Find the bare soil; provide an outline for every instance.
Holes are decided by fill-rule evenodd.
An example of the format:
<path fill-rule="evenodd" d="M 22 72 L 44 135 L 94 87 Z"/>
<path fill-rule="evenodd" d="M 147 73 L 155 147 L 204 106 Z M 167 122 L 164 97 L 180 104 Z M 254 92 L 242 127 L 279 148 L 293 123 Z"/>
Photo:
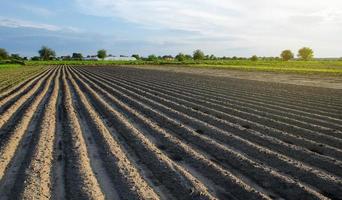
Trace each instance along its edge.
<path fill-rule="evenodd" d="M 143 69 L 149 69 L 182 73 L 194 74 L 201 75 L 206 75 L 220 77 L 234 78 L 252 80 L 269 82 L 293 84 L 298 85 L 320 87 L 336 89 L 342 89 L 342 77 L 340 76 L 329 75 L 321 74 L 307 74 L 285 73 L 269 72 L 247 71 L 236 70 L 222 69 L 216 69 L 193 67 L 169 66 L 135 66 L 136 68 Z"/>
<path fill-rule="evenodd" d="M 79 67 L 57 66 L 42 72 L 0 95 L 0 199 L 342 199 L 342 98 L 341 81 L 336 77 L 327 81 L 321 77 L 307 77 L 303 75 L 291 75 L 173 67 Z"/>

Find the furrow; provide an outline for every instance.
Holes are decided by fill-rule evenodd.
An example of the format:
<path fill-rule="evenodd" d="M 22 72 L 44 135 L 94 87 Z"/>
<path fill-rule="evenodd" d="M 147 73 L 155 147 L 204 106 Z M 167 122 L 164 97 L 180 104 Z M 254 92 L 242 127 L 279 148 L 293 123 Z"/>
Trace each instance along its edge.
<path fill-rule="evenodd" d="M 4 106 L 0 108 L 0 130 L 8 120 L 12 117 L 16 110 L 17 110 L 24 104 L 32 97 L 33 97 L 37 90 L 41 87 L 42 83 L 46 82 L 46 79 L 52 76 L 50 76 L 49 74 L 49 76 L 45 76 L 45 77 L 40 79 L 29 91 L 24 94 L 18 99 L 8 108 L 5 110 Z"/>
<path fill-rule="evenodd" d="M 25 73 L 17 75 L 18 77 L 25 76 L 26 78 L 27 79 L 20 82 L 16 81 L 13 82 L 11 79 L 9 79 L 3 82 L 1 82 L 1 85 L 5 85 L 0 89 L 0 100 L 1 100 L 9 95 L 10 95 L 16 92 L 23 86 L 32 80 L 46 72 L 50 70 L 50 68 L 42 70 L 42 72 L 39 72 L 40 68 L 35 71 L 25 74 Z M 9 78 L 7 73 L 3 74 L 2 75 L 0 78 L 3 79 L 4 77 Z M 14 79 L 17 78 L 16 76 Z M 7 83 L 8 82 L 10 83 Z"/>
<path fill-rule="evenodd" d="M 248 94 L 251 93 L 255 93 L 268 96 L 270 92 L 276 96 L 274 97 L 280 97 L 283 99 L 288 99 L 283 96 L 299 98 L 305 99 L 304 104 L 306 104 L 306 101 L 319 103 L 326 102 L 329 106 L 329 103 L 333 103 L 333 105 L 341 107 L 340 101 L 342 100 L 339 96 L 330 94 L 336 94 L 336 92 L 330 89 L 321 92 L 326 95 L 317 94 L 317 90 L 321 90 L 320 88 L 304 86 L 299 86 L 288 84 L 278 84 L 266 82 L 258 81 L 246 80 L 233 78 L 219 77 L 215 77 L 204 75 L 194 75 L 185 73 L 171 72 L 159 72 L 155 70 L 148 70 L 141 68 L 139 69 L 123 67 L 118 67 L 116 68 L 101 68 L 101 71 L 109 72 L 111 73 L 115 71 L 117 75 L 123 75 L 127 77 L 132 77 L 136 76 L 155 81 L 159 82 L 162 79 L 158 79 L 159 77 L 163 77 L 162 81 L 167 81 L 173 84 L 175 79 L 178 79 L 177 83 L 180 83 L 181 85 L 190 83 L 199 87 L 204 88 L 209 88 L 208 85 L 212 89 L 220 91 L 227 91 L 227 89 L 235 89 L 235 91 L 241 91 Z M 307 89 L 303 91 L 299 91 L 298 88 L 305 88 Z M 238 85 L 239 89 L 236 89 Z"/>
<path fill-rule="evenodd" d="M 147 183 L 139 173 L 135 166 L 129 160 L 116 138 L 115 140 L 108 129 L 101 119 L 101 118 L 91 105 L 76 83 L 71 79 L 72 84 L 75 89 L 80 101 L 83 105 L 82 107 L 86 109 L 87 117 L 93 124 L 93 132 L 97 133 L 99 134 L 93 137 L 98 138 L 101 148 L 105 148 L 104 152 L 110 154 L 104 162 L 107 163 L 107 170 L 111 173 L 114 178 L 115 185 L 121 189 L 117 188 L 120 193 L 121 199 L 159 199 L 159 197 Z"/>
<path fill-rule="evenodd" d="M 53 153 L 53 146 L 55 138 L 56 130 L 56 111 L 59 88 L 59 84 L 60 70 L 58 70 L 58 74 L 55 79 L 54 84 L 53 91 L 49 101 L 46 106 L 39 133 L 38 144 L 35 149 L 32 158 L 31 162 L 26 172 L 27 177 L 24 182 L 24 189 L 21 198 L 26 199 L 51 199 L 51 184 Z"/>
<path fill-rule="evenodd" d="M 332 103 L 331 99 L 317 99 L 317 96 L 311 96 L 306 94 L 305 100 L 304 101 L 300 99 L 300 96 L 296 95 L 292 95 L 287 93 L 282 89 L 276 91 L 272 91 L 272 97 L 275 101 L 284 103 L 288 104 L 288 98 L 295 99 L 295 104 L 292 102 L 290 102 L 291 105 L 300 106 L 306 106 L 312 108 L 321 107 L 324 105 L 323 111 L 333 111 L 337 109 L 341 109 L 341 105 L 337 103 L 339 101 L 333 102 Z M 229 89 L 227 92 L 226 88 L 221 88 L 214 86 L 209 88 L 201 83 L 203 85 L 203 89 L 207 89 L 211 90 L 213 89 L 218 92 L 225 94 L 232 93 L 230 92 L 235 92 L 241 95 L 248 96 L 250 96 L 250 94 L 255 97 L 267 100 L 270 96 L 271 95 L 269 95 L 271 91 L 266 88 L 264 88 L 261 90 L 254 87 L 252 88 L 254 89 L 244 90 L 238 90 L 233 87 L 229 87 Z M 277 93 L 281 93 L 282 94 L 277 94 Z M 321 102 L 325 102 L 324 104 Z"/>
<path fill-rule="evenodd" d="M 321 121 L 330 125 L 329 127 L 334 126 L 341 127 L 342 120 L 329 117 L 301 111 L 297 109 L 290 109 L 285 107 L 281 107 L 274 105 L 274 101 L 272 101 L 272 104 L 263 102 L 259 102 L 254 100 L 248 100 L 248 96 L 244 97 L 244 96 L 237 98 L 230 94 L 229 97 L 225 96 L 221 97 L 221 94 L 217 93 L 207 93 L 203 91 L 196 88 L 187 88 L 183 86 L 177 85 L 173 85 L 173 83 L 169 83 L 163 84 L 162 81 L 158 81 L 158 86 L 165 86 L 169 88 L 172 87 L 173 90 L 179 93 L 197 95 L 201 96 L 201 98 L 210 101 L 218 102 L 223 105 L 227 104 L 229 107 L 232 103 L 242 105 L 249 105 L 250 109 L 255 107 L 263 110 L 267 109 L 271 109 L 273 114 L 276 110 L 276 112 L 282 112 L 286 114 L 286 115 L 291 114 L 291 115 L 295 114 L 295 116 L 299 116 L 302 118 L 306 118 L 311 119 L 317 121 Z M 134 80 L 138 82 L 141 77 L 135 77 Z M 155 85 L 155 81 L 149 80 L 148 82 Z M 127 79 L 127 77 L 123 77 L 121 78 Z M 108 77 L 113 78 L 113 75 Z M 146 80 L 142 80 L 146 82 Z M 329 119 L 329 121 L 326 120 Z"/>
<path fill-rule="evenodd" d="M 65 161 L 66 156 L 64 153 L 65 146 L 63 134 L 63 94 L 63 86 L 62 67 L 60 67 L 60 72 L 61 74 L 59 78 L 59 87 L 57 103 L 56 114 L 55 119 L 56 117 L 56 131 L 55 138 L 53 146 L 53 159 L 52 166 L 51 183 L 51 187 L 52 199 L 66 199 L 66 186 L 65 181 L 67 176 L 64 169 L 66 168 Z"/>
<path fill-rule="evenodd" d="M 172 91 L 189 96 L 193 96 L 197 99 L 199 99 L 209 103 L 210 102 L 220 104 L 220 106 L 238 106 L 243 109 L 247 111 L 256 111 L 261 114 L 267 116 L 271 114 L 272 117 L 277 116 L 277 117 L 282 116 L 280 117 L 288 116 L 284 119 L 294 121 L 307 128 L 310 123 L 312 128 L 320 128 L 320 131 L 323 131 L 336 137 L 341 137 L 341 131 L 333 130 L 331 129 L 342 129 L 340 123 L 334 123 L 326 120 L 314 118 L 311 116 L 306 116 L 302 114 L 296 114 L 292 111 L 281 111 L 278 107 L 277 109 L 273 108 L 269 108 L 265 106 L 257 105 L 253 102 L 253 103 L 244 102 L 244 99 L 239 99 L 235 100 L 231 98 L 227 99 L 219 100 L 214 97 L 217 95 L 207 95 L 203 92 L 199 93 L 196 92 L 183 87 L 173 87 L 171 88 L 169 84 L 164 84 L 158 81 L 158 86 L 164 86 Z M 134 78 L 135 82 L 138 82 L 140 78 Z M 152 85 L 156 87 L 156 84 L 148 82 Z M 144 80 L 146 85 L 148 80 Z"/>
<path fill-rule="evenodd" d="M 4 106 L 4 102 L 6 102 L 10 99 L 16 96 L 24 91 L 28 91 L 31 85 L 34 85 L 38 80 L 46 75 L 52 71 L 52 68 L 48 68 L 48 69 L 26 80 L 9 90 L 1 94 L 0 95 L 0 106 Z"/>
<path fill-rule="evenodd" d="M 191 83 L 184 81 L 178 77 L 176 78 L 180 80 L 177 84 L 172 79 L 168 81 L 168 76 L 164 77 L 163 81 L 157 78 L 154 78 L 159 76 L 151 76 L 150 74 L 147 76 L 143 74 L 139 73 L 139 76 L 133 73 L 128 74 L 126 73 L 120 74 L 120 71 L 116 76 L 130 77 L 132 79 L 137 78 L 141 78 L 149 80 L 153 82 L 164 83 L 176 87 L 180 86 L 180 85 L 189 87 L 189 89 L 193 89 L 197 91 L 206 92 L 217 94 L 221 95 L 225 97 L 229 98 L 232 94 L 237 95 L 244 99 L 254 98 L 252 100 L 257 102 L 259 100 L 262 102 L 270 102 L 269 100 L 262 97 L 258 97 L 259 93 L 256 93 L 255 90 L 248 93 L 243 91 L 243 87 L 239 87 L 239 90 L 234 89 L 235 83 L 231 86 L 227 85 L 228 88 L 220 89 L 216 89 L 214 82 L 207 83 L 212 87 L 207 88 L 206 84 L 203 84 L 204 80 L 199 81 L 196 79 L 191 79 Z M 283 106 L 288 107 L 294 106 L 294 109 L 310 109 L 314 108 L 315 111 L 320 112 L 319 110 L 322 109 L 323 114 L 327 114 L 334 113 L 336 109 L 334 110 L 325 110 L 324 112 L 325 107 L 325 103 L 318 106 L 307 107 L 305 104 L 296 105 L 297 101 L 293 102 L 287 100 L 288 96 L 285 100 L 281 101 L 275 101 L 275 99 L 272 99 L 272 105 L 277 105 L 278 103 Z M 341 112 L 335 113 L 341 117 Z M 265 95 L 268 99 L 270 95 Z M 182 76 L 181 74 L 177 74 L 178 76 Z M 244 95 L 240 93 L 246 93 Z M 193 85 L 196 84 L 196 87 Z M 225 83 L 221 83 L 225 85 Z"/>
<path fill-rule="evenodd" d="M 115 98 L 85 77 L 84 76 L 77 73 L 77 77 L 81 76 L 81 82 L 85 84 L 82 80 L 88 81 L 92 84 L 90 86 L 95 90 L 104 94 L 108 98 L 116 104 L 124 113 L 129 114 L 130 120 L 134 117 L 136 121 L 133 123 L 135 124 L 139 123 L 143 128 L 139 130 L 145 130 L 144 134 L 154 138 L 150 140 L 158 140 L 159 145 L 156 146 L 161 150 L 165 150 L 166 146 L 167 146 L 174 151 L 163 151 L 166 153 L 171 157 L 180 157 L 187 156 L 188 164 L 200 171 L 203 176 L 207 176 L 212 181 L 221 186 L 221 196 L 228 196 L 232 198 L 240 199 L 262 199 L 260 198 L 266 199 L 267 197 L 260 193 L 243 182 L 240 179 L 203 156 L 203 155 L 194 150 L 189 146 L 180 140 L 173 136 L 164 129 L 160 127 L 155 123 L 149 119 L 145 117 L 137 111 L 132 109 L 131 108 Z M 231 188 L 228 192 L 225 188 Z"/>
<path fill-rule="evenodd" d="M 342 139 L 338 138 L 342 136 L 342 134 L 338 134 L 336 131 L 335 137 L 331 135 L 324 134 L 319 132 L 304 128 L 291 124 L 265 117 L 252 113 L 243 111 L 233 108 L 230 106 L 225 106 L 223 111 L 231 118 L 229 119 L 237 122 L 235 123 L 247 123 L 243 120 L 248 120 L 249 122 L 254 124 L 255 128 L 263 129 L 266 128 L 272 128 L 278 130 L 282 130 L 287 132 L 293 135 L 300 136 L 307 139 L 331 145 L 332 146 L 338 148 L 342 147 Z M 140 85 L 134 87 L 142 88 L 141 84 L 148 90 L 152 91 L 156 95 L 177 101 L 182 103 L 180 104 L 190 104 L 191 107 L 197 109 L 201 108 L 206 113 L 210 112 L 214 112 L 214 116 L 215 115 L 222 110 L 212 109 L 212 108 L 220 105 L 208 102 L 198 102 L 204 104 L 204 106 L 198 105 L 197 101 L 200 97 L 196 99 L 188 97 L 192 94 L 183 95 L 169 91 L 173 89 L 160 89 L 160 92 L 155 86 L 151 87 L 142 83 L 138 84 Z M 128 82 L 124 80 L 117 80 L 118 83 Z M 266 127 L 262 124 L 267 124 L 267 127 Z M 112 78 L 111 81 L 116 80 Z M 235 117 L 240 116 L 242 117 Z"/>
<path fill-rule="evenodd" d="M 228 79 L 230 84 L 229 85 L 225 83 L 227 79 L 223 80 L 219 82 L 210 80 L 211 81 L 206 81 L 208 78 L 201 76 L 201 79 L 197 79 L 189 78 L 189 76 L 182 76 L 182 74 L 177 74 L 177 77 L 180 76 L 186 79 L 181 79 L 179 83 L 189 85 L 194 84 L 198 87 L 209 90 L 226 94 L 233 92 L 237 92 L 244 95 L 248 96 L 251 94 L 256 97 L 260 96 L 265 98 L 269 98 L 270 91 L 273 95 L 271 96 L 280 101 L 287 103 L 287 97 L 297 100 L 294 105 L 298 105 L 303 106 L 309 105 L 313 107 L 317 107 L 331 108 L 328 110 L 340 109 L 342 104 L 338 103 L 342 99 L 337 99 L 333 102 L 332 96 L 328 95 L 327 98 L 322 99 L 323 95 L 318 96 L 316 95 L 312 96 L 306 93 L 305 97 L 305 101 L 301 101 L 298 94 L 294 95 L 289 94 L 287 91 L 296 91 L 296 88 L 292 86 L 284 84 L 278 84 L 277 90 L 269 90 L 269 87 L 273 89 L 272 84 L 266 85 L 262 83 L 254 81 L 239 81 L 238 85 L 243 87 L 238 90 L 236 89 L 237 83 L 234 82 Z M 165 77 L 168 82 L 173 83 L 174 76 L 173 75 Z M 256 87 L 251 83 L 261 84 L 264 86 L 260 88 Z M 151 79 L 151 74 L 147 74 L 146 78 Z M 154 76 L 154 80 L 157 80 L 158 76 Z M 288 88 L 283 88 L 279 87 L 279 86 L 284 86 Z M 311 87 L 305 87 L 309 89 L 314 89 Z M 209 84 L 212 87 L 207 88 Z M 329 102 L 330 103 L 334 104 L 329 106 Z"/>
<path fill-rule="evenodd" d="M 66 198 L 71 199 L 105 199 L 95 175 L 92 170 L 90 163 L 87 148 L 83 136 L 81 127 L 74 106 L 71 92 L 70 87 L 67 81 L 65 72 L 63 67 L 63 106 L 64 104 L 63 113 L 63 132 L 64 130 L 63 136 L 66 144 L 65 148 L 66 170 Z"/>
<path fill-rule="evenodd" d="M 19 144 L 29 125 L 31 120 L 35 113 L 40 103 L 49 90 L 49 86 L 51 83 L 52 79 L 54 75 L 50 75 L 46 83 L 42 86 L 42 82 L 41 81 L 37 87 L 40 87 L 44 87 L 41 92 L 33 97 L 34 99 L 27 109 L 26 109 L 22 115 L 22 118 L 18 121 L 16 121 L 14 129 L 11 131 L 4 129 L 2 130 L 7 132 L 6 133 L 7 137 L 8 138 L 2 137 L 0 141 L 1 142 L 0 153 L 0 178 L 1 180 L 4 175 L 6 169 L 7 169 L 8 165 L 10 162 L 16 151 Z"/>
<path fill-rule="evenodd" d="M 173 82 L 167 82 L 164 84 L 171 86 L 175 88 L 187 86 L 193 92 L 197 91 L 200 94 L 204 94 L 208 93 L 209 97 L 216 98 L 223 98 L 227 101 L 235 96 L 236 96 L 242 101 L 247 101 L 251 103 L 257 104 L 261 104 L 270 107 L 274 107 L 277 109 L 282 109 L 289 110 L 296 113 L 298 112 L 302 114 L 309 114 L 309 116 L 313 116 L 325 119 L 328 118 L 331 120 L 335 120 L 338 124 L 342 121 L 341 112 L 331 115 L 334 112 L 332 111 L 320 113 L 315 112 L 321 108 L 316 106 L 314 109 L 310 108 L 306 108 L 305 105 L 299 105 L 301 106 L 295 105 L 291 106 L 292 101 L 288 101 L 280 104 L 276 101 L 272 100 L 272 104 L 268 103 L 270 100 L 264 100 L 254 97 L 255 93 L 251 93 L 248 95 L 244 96 L 239 93 L 239 91 L 234 92 L 229 90 L 230 91 L 224 91 L 230 94 L 219 93 L 210 89 L 200 89 L 191 85 L 184 83 L 180 87 L 180 84 L 176 84 Z M 150 78 L 146 78 L 152 82 L 158 82 L 158 85 L 163 84 L 164 80 L 155 80 Z M 138 76 L 131 79 L 139 79 L 142 77 Z M 128 78 L 127 76 L 121 75 L 123 77 Z M 116 75 L 116 77 L 118 76 L 120 75 Z M 324 107 L 323 105 L 320 107 Z"/>
<path fill-rule="evenodd" d="M 224 109 L 235 108 L 235 110 L 241 111 L 249 113 L 255 113 L 260 116 L 268 118 L 275 119 L 286 124 L 298 126 L 301 128 L 308 129 L 313 131 L 318 130 L 326 134 L 331 135 L 335 137 L 342 138 L 342 132 L 335 130 L 336 132 L 332 131 L 332 129 L 342 129 L 342 125 L 334 123 L 330 123 L 322 120 L 316 119 L 314 120 L 310 118 L 297 115 L 287 112 L 280 112 L 276 110 L 272 109 L 268 109 L 264 107 L 258 108 L 252 108 L 255 107 L 253 104 L 245 103 L 241 103 L 240 101 L 228 100 L 231 102 L 225 102 L 216 100 L 212 98 L 204 97 L 199 94 L 193 94 L 193 92 L 189 90 L 177 90 L 172 88 L 168 86 L 162 87 L 160 83 L 156 86 L 155 84 L 148 83 L 145 81 L 139 81 L 135 79 L 134 82 L 139 84 L 139 86 L 143 85 L 152 87 L 156 91 L 155 87 L 164 94 L 179 95 L 185 97 L 193 102 L 199 102 L 202 104 L 206 104 L 206 106 L 212 108 Z M 120 81 L 123 79 L 115 79 Z M 271 112 L 264 112 L 268 110 Z"/>
<path fill-rule="evenodd" d="M 86 89 L 86 94 L 89 94 L 88 98 L 92 98 L 92 103 L 103 116 L 106 116 L 107 120 L 115 127 L 124 139 L 134 150 L 144 164 L 146 164 L 160 182 L 178 199 L 216 199 L 208 191 L 208 190 L 204 185 L 181 166 L 173 161 L 163 153 L 137 129 L 129 123 L 125 117 L 119 112 L 111 107 L 94 92 L 91 88 L 86 85 L 80 85 L 82 89 Z"/>
<path fill-rule="evenodd" d="M 191 76 L 180 73 L 166 73 L 169 75 L 165 77 L 172 83 L 176 75 L 177 77 L 182 76 L 180 83 L 185 82 L 190 80 L 191 83 L 195 83 L 200 86 L 208 88 L 208 84 L 213 86 L 209 88 L 212 88 L 219 90 L 226 90 L 227 88 L 236 90 L 236 86 L 243 86 L 241 91 L 245 93 L 252 93 L 250 92 L 268 96 L 271 92 L 275 97 L 279 97 L 285 100 L 284 95 L 290 97 L 294 97 L 297 99 L 304 99 L 304 104 L 306 104 L 306 101 L 317 103 L 328 102 L 328 106 L 330 102 L 332 106 L 341 106 L 338 102 L 342 100 L 339 96 L 330 95 L 336 93 L 332 90 L 328 89 L 323 92 L 324 95 L 318 94 L 315 92 L 321 88 L 304 86 L 306 90 L 302 91 L 298 91 L 298 88 L 302 88 L 303 86 L 299 86 L 288 84 L 277 84 L 258 81 L 254 81 L 238 79 L 230 78 L 221 78 L 215 77 L 214 82 L 211 77 L 205 76 Z M 154 74 L 150 71 L 147 75 Z M 276 86 L 277 90 L 273 90 Z M 262 87 L 255 87 L 256 85 Z M 154 77 L 159 77 L 158 75 Z M 228 79 L 228 84 L 226 83 Z"/>
<path fill-rule="evenodd" d="M 322 154 L 331 156 L 335 158 L 341 158 L 341 153 L 339 149 L 331 148 L 326 147 L 328 146 L 321 146 L 321 144 L 313 142 L 314 141 L 303 139 L 305 138 L 300 138 L 296 136 L 292 136 L 285 132 L 270 128 L 269 127 L 267 132 L 265 132 L 265 126 L 264 129 L 261 130 L 264 134 L 258 134 L 262 137 L 267 137 L 266 133 L 276 138 L 286 141 L 287 143 L 298 144 L 304 146 L 312 151 L 317 154 L 319 153 Z M 144 95 L 147 95 L 151 98 L 155 98 L 162 99 L 161 103 L 162 102 L 171 102 L 164 99 L 151 95 L 151 93 L 146 93 L 145 91 Z M 232 130 L 232 132 L 240 131 L 241 127 L 235 125 L 235 129 Z M 249 129 L 244 131 L 241 134 L 242 136 L 246 134 L 245 132 L 251 132 L 253 131 Z M 188 112 L 189 114 L 199 112 L 193 108 L 192 112 Z M 130 87 L 131 89 L 136 91 L 136 88 L 140 87 L 135 85 L 134 87 Z M 123 81 L 119 82 L 116 82 L 116 85 L 120 85 L 123 84 Z M 185 107 L 183 107 L 179 110 L 183 111 Z M 207 120 L 209 123 L 214 120 L 210 119 L 212 120 Z M 231 124 L 229 125 L 234 127 L 234 124 L 230 123 Z M 241 122 L 246 123 L 246 119 Z M 225 113 L 220 113 L 223 114 L 227 116 L 227 114 Z M 229 119 L 234 121 L 234 117 L 233 119 Z M 256 126 L 253 123 L 252 126 Z M 278 147 L 274 149 L 278 149 L 280 147 Z M 101 80 L 106 81 L 108 80 L 105 80 L 101 79 Z M 242 129 L 246 129 L 247 128 L 242 128 Z M 285 152 L 287 151 L 289 150 L 285 150 Z M 222 121 L 221 119 L 218 120 Z M 154 91 L 151 92 L 154 93 Z"/>
<path fill-rule="evenodd" d="M 286 195 L 277 187 L 282 184 L 285 189 L 287 187 L 291 187 L 293 191 L 297 191 L 296 195 L 317 195 L 321 198 L 322 196 L 316 192 L 307 187 L 301 186 L 294 186 L 299 183 L 296 183 L 287 177 L 283 176 L 279 174 L 273 170 L 265 166 L 262 167 L 257 163 L 243 156 L 243 155 L 215 142 L 211 139 L 204 136 L 197 134 L 195 138 L 191 138 L 191 141 L 195 141 L 199 143 L 198 145 L 203 149 L 205 149 L 218 157 L 223 161 L 225 165 L 235 165 L 235 169 L 241 170 L 256 179 L 259 183 L 265 187 L 270 187 L 274 190 L 281 193 L 281 195 Z M 278 185 L 275 189 L 272 184 L 272 186 L 265 185 L 263 181 L 266 181 L 266 180 L 271 181 L 277 182 Z M 223 156 L 226 158 L 224 159 L 220 156 L 220 151 L 225 154 L 230 156 Z M 254 174 L 259 174 L 261 177 L 256 178 Z M 301 191 L 304 187 L 306 192 Z M 196 134 L 193 130 L 191 134 Z M 180 134 L 183 132 L 178 132 L 176 133 Z M 209 144 L 211 148 L 207 148 Z M 178 127 L 180 122 L 173 122 L 178 123 Z M 202 138 L 202 141 L 197 139 Z M 190 139 L 183 138 L 183 139 L 190 140 Z M 191 136 L 188 134 L 189 138 Z"/>
<path fill-rule="evenodd" d="M 10 161 L 7 165 L 4 175 L 2 177 L 0 184 L 0 199 L 19 199 L 21 195 L 23 189 L 24 181 L 26 176 L 25 171 L 28 167 L 30 163 L 34 150 L 38 145 L 38 141 L 41 123 L 46 109 L 45 105 L 49 100 L 52 94 L 54 79 L 53 79 L 45 86 L 48 88 L 45 94 L 40 101 L 36 109 L 29 113 L 34 113 L 29 121 L 29 122 L 23 133 L 22 137 L 15 148 L 16 149 Z M 15 127 L 10 129 L 6 129 L 5 131 L 12 132 Z M 20 123 L 21 119 L 18 119 L 19 123 Z M 54 77 L 56 75 L 51 75 Z M 42 92 L 44 92 L 42 87 Z"/>

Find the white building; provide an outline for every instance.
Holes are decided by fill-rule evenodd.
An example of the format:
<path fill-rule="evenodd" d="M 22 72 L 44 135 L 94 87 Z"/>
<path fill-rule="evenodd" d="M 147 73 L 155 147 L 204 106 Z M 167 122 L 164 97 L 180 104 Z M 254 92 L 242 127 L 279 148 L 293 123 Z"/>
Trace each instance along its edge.
<path fill-rule="evenodd" d="M 125 57 L 119 56 L 121 57 L 111 56 L 107 56 L 107 57 L 103 59 L 106 61 L 133 61 L 137 60 L 136 58 L 132 57 Z M 101 59 L 96 56 L 90 56 L 88 57 L 83 58 L 83 60 L 90 60 L 94 61 L 99 60 L 103 60 Z"/>
<path fill-rule="evenodd" d="M 137 59 L 133 57 L 121 57 L 109 56 L 107 57 L 103 60 L 110 61 L 134 61 Z"/>

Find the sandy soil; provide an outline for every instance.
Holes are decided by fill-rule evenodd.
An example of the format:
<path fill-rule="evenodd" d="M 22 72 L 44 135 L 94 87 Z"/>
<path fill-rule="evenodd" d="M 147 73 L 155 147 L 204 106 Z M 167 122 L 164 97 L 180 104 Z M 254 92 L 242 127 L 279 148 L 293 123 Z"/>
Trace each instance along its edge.
<path fill-rule="evenodd" d="M 252 73 L 245 79 L 240 72 L 200 71 L 185 71 L 181 68 L 163 69 L 154 69 L 127 67 L 76 67 L 59 66 L 53 67 L 0 95 L 0 199 L 259 199 L 342 199 L 342 91 L 329 86 L 317 87 L 281 83 L 277 81 L 255 81 Z"/>
<path fill-rule="evenodd" d="M 143 69 L 149 69 L 167 71 L 181 73 L 185 73 L 201 75 L 206 75 L 218 77 L 225 77 L 242 79 L 280 83 L 293 84 L 298 85 L 320 87 L 336 89 L 342 89 L 342 77 L 340 76 L 317 75 L 311 74 L 292 74 L 269 72 L 255 72 L 224 69 L 215 69 L 193 68 L 189 67 L 167 66 L 135 66 L 136 68 Z"/>

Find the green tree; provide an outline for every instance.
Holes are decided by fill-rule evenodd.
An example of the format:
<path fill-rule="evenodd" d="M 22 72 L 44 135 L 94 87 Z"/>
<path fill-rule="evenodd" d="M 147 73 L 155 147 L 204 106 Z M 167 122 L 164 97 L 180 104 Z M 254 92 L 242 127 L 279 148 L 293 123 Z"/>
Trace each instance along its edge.
<path fill-rule="evenodd" d="M 5 49 L 1 48 L 0 49 L 0 60 L 3 60 L 8 58 L 8 53 Z"/>
<path fill-rule="evenodd" d="M 314 53 L 312 49 L 307 47 L 305 47 L 301 48 L 298 52 L 298 57 L 303 60 L 309 60 L 313 58 L 314 54 Z"/>
<path fill-rule="evenodd" d="M 216 60 L 217 59 L 215 55 L 211 54 L 213 55 L 210 55 L 209 59 L 212 60 Z"/>
<path fill-rule="evenodd" d="M 56 55 L 55 51 L 45 46 L 42 46 L 42 47 L 38 52 L 40 56 L 41 59 L 44 60 L 49 60 L 53 59 Z"/>
<path fill-rule="evenodd" d="M 282 52 L 280 56 L 281 57 L 283 61 L 287 61 L 293 59 L 294 57 L 294 55 L 291 50 L 286 50 L 282 51 Z"/>
<path fill-rule="evenodd" d="M 177 54 L 175 58 L 176 60 L 181 62 L 186 60 L 186 58 L 185 54 L 181 53 L 178 53 L 180 54 Z"/>
<path fill-rule="evenodd" d="M 259 58 L 255 55 L 254 55 L 249 59 L 252 61 L 257 61 L 258 59 Z"/>
<path fill-rule="evenodd" d="M 39 61 L 40 59 L 40 57 L 39 56 L 35 56 L 30 59 L 33 61 Z"/>
<path fill-rule="evenodd" d="M 149 61 L 154 61 L 158 60 L 158 57 L 156 55 L 152 54 L 153 55 L 149 55 L 147 59 Z"/>
<path fill-rule="evenodd" d="M 102 59 L 102 60 L 107 57 L 107 54 L 106 50 L 102 49 L 98 51 L 97 54 L 98 58 Z"/>
<path fill-rule="evenodd" d="M 73 53 L 72 55 L 72 59 L 77 60 L 82 60 L 83 59 L 83 55 L 80 53 Z"/>
<path fill-rule="evenodd" d="M 202 51 L 198 49 L 199 50 L 195 50 L 193 54 L 193 59 L 196 60 L 204 60 L 205 59 L 205 55 Z"/>
<path fill-rule="evenodd" d="M 140 60 L 140 56 L 138 54 L 134 54 L 130 57 L 133 57 L 137 59 L 138 60 Z"/>
<path fill-rule="evenodd" d="M 17 54 L 11 54 L 10 58 L 13 60 L 23 60 L 23 58 L 19 56 L 21 55 Z"/>
<path fill-rule="evenodd" d="M 187 54 L 186 53 L 185 58 L 186 60 L 190 60 L 193 59 L 191 55 Z"/>

